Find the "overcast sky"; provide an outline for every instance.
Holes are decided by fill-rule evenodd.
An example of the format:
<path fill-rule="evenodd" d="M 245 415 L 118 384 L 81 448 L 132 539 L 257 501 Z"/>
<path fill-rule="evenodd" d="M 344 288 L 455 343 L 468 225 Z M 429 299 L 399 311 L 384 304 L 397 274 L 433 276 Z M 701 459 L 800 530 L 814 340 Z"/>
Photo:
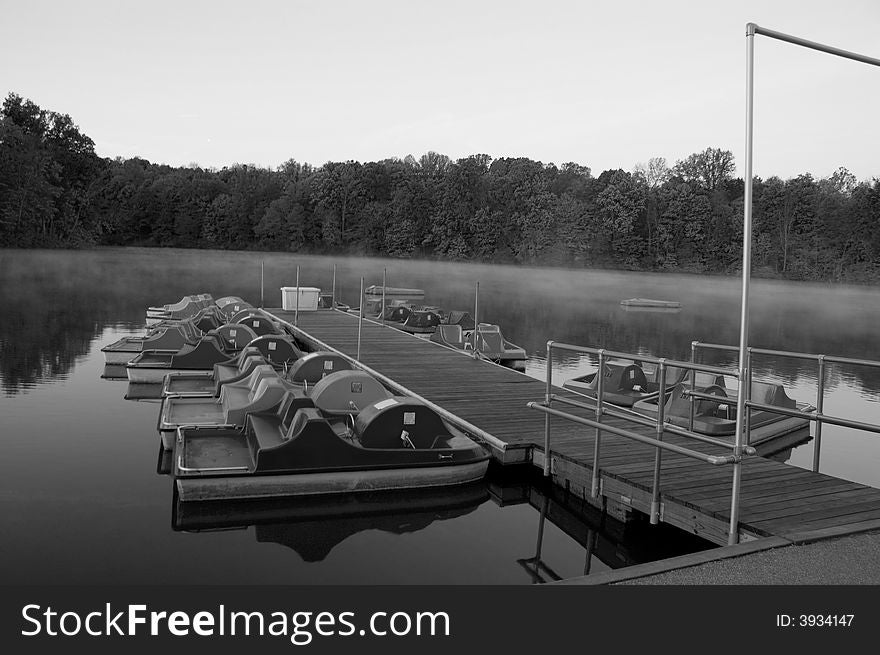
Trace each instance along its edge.
<path fill-rule="evenodd" d="M 68 113 L 94 142 L 100 156 L 141 156 L 160 164 L 216 166 L 245 163 L 274 167 L 291 158 L 316 165 L 332 160 L 371 161 L 434 150 L 455 159 L 475 153 L 527 157 L 547 163 L 578 162 L 597 174 L 662 155 L 671 163 L 710 146 L 733 150 L 741 176 L 744 150 L 745 26 L 748 22 L 880 58 L 880 0 L 593 1 L 365 0 L 140 1 L 112 0 L 81 2 L 0 0 L 0 93 L 16 92 L 47 109 Z M 756 41 L 755 175 L 790 177 L 806 171 L 823 178 L 844 165 L 860 179 L 880 176 L 880 69 L 760 37 Z"/>

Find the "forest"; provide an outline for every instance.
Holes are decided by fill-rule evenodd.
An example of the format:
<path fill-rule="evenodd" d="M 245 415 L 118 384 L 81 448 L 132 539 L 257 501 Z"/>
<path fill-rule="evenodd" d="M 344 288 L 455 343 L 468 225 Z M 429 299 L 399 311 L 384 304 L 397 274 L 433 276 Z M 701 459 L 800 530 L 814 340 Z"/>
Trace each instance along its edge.
<path fill-rule="evenodd" d="M 290 159 L 275 170 L 238 163 L 221 169 L 160 165 L 138 158 L 101 158 L 70 116 L 45 109 L 11 92 L 0 110 L 0 246 L 24 248 L 83 248 L 103 245 L 235 249 L 386 256 L 541 265 L 726 274 L 740 270 L 744 181 L 734 177 L 735 161 L 731 151 L 712 147 L 670 165 L 663 157 L 653 157 L 630 170 L 606 170 L 595 176 L 589 167 L 578 163 L 548 164 L 526 158 L 499 158 L 480 153 L 456 160 L 435 152 L 373 162 L 328 162 L 318 167 Z M 753 261 L 754 275 L 792 279 L 860 283 L 880 282 L 880 179 L 860 182 L 842 166 L 829 178 L 817 179 L 808 172 L 791 179 L 754 178 Z"/>

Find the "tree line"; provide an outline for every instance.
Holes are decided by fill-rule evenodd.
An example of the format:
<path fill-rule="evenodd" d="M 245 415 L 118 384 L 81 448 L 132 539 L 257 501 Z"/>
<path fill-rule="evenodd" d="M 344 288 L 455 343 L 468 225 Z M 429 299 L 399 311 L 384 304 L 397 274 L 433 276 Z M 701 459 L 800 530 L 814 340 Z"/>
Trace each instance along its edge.
<path fill-rule="evenodd" d="M 10 92 L 0 112 L 0 244 L 16 247 L 81 247 L 109 245 L 236 249 L 435 258 L 470 261 L 716 273 L 736 272 L 741 265 L 743 179 L 733 177 L 736 165 L 731 151 L 711 147 L 670 165 L 660 156 L 627 170 L 607 170 L 595 177 L 590 168 L 576 163 L 546 164 L 526 158 L 499 158 L 480 153 L 454 161 L 439 153 L 373 162 L 329 162 L 319 167 L 290 160 L 274 170 L 241 163 L 218 170 L 155 164 L 140 158 L 103 159 L 95 154 L 94 144 L 67 115 L 44 109 Z M 753 262 L 756 274 L 794 279 L 866 282 L 880 281 L 880 179 L 859 182 L 844 167 L 828 178 L 816 179 L 808 172 L 786 181 L 776 177 L 754 179 Z"/>

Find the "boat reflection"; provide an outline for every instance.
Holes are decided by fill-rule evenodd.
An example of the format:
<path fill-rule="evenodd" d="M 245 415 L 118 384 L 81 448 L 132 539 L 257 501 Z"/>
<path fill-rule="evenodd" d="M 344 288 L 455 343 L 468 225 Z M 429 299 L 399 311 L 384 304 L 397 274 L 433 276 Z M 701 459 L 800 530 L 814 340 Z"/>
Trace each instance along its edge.
<path fill-rule="evenodd" d="M 484 482 L 448 488 L 377 492 L 251 501 L 180 502 L 175 492 L 171 524 L 175 531 L 196 532 L 254 528 L 256 541 L 276 543 L 292 549 L 306 562 L 318 562 L 324 560 L 336 546 L 355 534 L 368 530 L 379 530 L 398 535 L 420 531 L 437 522 L 458 518 L 474 511 L 490 497 Z"/>

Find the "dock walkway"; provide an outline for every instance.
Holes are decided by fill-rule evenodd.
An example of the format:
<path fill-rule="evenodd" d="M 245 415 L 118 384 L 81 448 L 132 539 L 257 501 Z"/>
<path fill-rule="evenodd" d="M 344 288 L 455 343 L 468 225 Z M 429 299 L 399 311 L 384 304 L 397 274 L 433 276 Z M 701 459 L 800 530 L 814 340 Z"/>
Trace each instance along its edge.
<path fill-rule="evenodd" d="M 522 462 L 543 462 L 544 414 L 526 407 L 529 401 L 543 401 L 546 384 L 528 376 L 371 321 L 362 322 L 360 363 L 389 379 L 400 392 L 416 395 L 488 434 L 493 458 L 503 464 Z M 740 541 L 818 531 L 854 532 L 874 526 L 880 517 L 880 490 L 758 457 L 743 460 L 739 532 Z M 720 544 L 728 543 L 732 467 L 714 466 L 665 451 L 661 470 L 661 520 Z M 602 507 L 614 511 L 650 511 L 651 489 L 656 449 L 603 431 L 600 462 Z M 551 417 L 551 468 L 555 483 L 589 500 L 595 430 Z M 298 337 L 318 348 L 329 347 L 353 358 L 357 354 L 358 321 L 355 315 L 330 310 L 297 313 Z M 653 429 L 605 416 L 602 422 L 653 436 Z M 693 448 L 693 442 L 666 432 L 663 440 Z M 272 314 L 292 325 L 295 312 L 269 309 Z M 710 454 L 722 454 L 721 449 L 700 443 L 697 449 Z M 556 392 L 563 395 L 569 392 L 557 387 Z"/>

